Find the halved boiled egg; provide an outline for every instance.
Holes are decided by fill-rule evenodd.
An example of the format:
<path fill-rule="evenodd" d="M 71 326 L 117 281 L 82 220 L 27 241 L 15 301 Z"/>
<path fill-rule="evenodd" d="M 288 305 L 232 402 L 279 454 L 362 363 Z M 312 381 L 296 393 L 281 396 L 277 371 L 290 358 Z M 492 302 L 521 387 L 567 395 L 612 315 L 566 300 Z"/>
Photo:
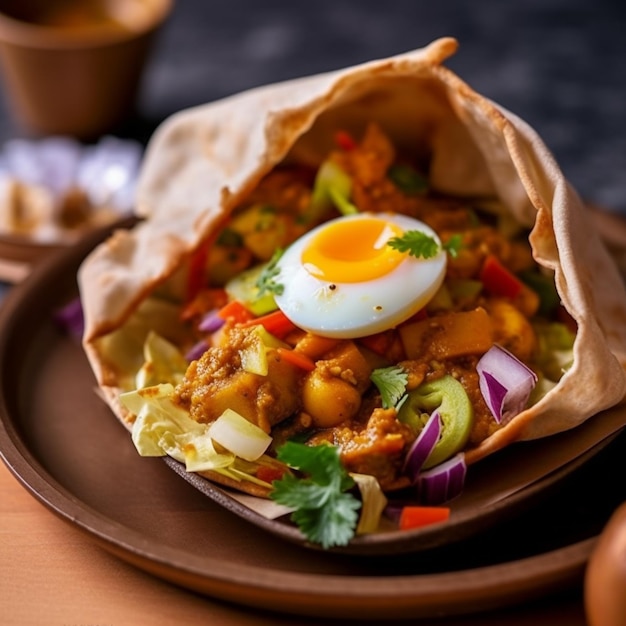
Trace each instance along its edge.
<path fill-rule="evenodd" d="M 334 219 L 315 228 L 300 238 L 288 248 L 277 263 L 278 274 L 275 280 L 283 286 L 282 294 L 275 296 L 276 304 L 292 322 L 301 328 L 322 336 L 342 338 L 352 338 L 370 335 L 393 327 L 410 317 L 424 307 L 437 291 L 444 279 L 447 257 L 435 232 L 425 224 L 408 216 L 389 213 L 360 213 Z M 419 258 L 397 250 L 388 244 L 390 239 L 403 236 L 407 231 L 419 231 L 432 238 L 438 245 L 438 252 L 430 258 Z"/>

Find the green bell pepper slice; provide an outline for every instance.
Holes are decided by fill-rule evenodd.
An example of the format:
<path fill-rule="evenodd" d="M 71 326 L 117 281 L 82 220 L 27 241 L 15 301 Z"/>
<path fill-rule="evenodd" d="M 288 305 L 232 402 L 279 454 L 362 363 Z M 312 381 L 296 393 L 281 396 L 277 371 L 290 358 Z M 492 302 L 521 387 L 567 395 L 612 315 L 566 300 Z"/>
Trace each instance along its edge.
<path fill-rule="evenodd" d="M 468 441 L 474 418 L 474 411 L 470 400 L 462 384 L 451 375 L 446 375 L 441 378 L 423 384 L 410 392 L 400 408 L 398 414 L 399 421 L 413 426 L 420 431 L 423 426 L 423 412 L 431 413 L 438 409 L 442 424 L 441 433 L 439 440 L 425 462 L 423 468 L 425 469 L 436 466 L 462 450 Z"/>

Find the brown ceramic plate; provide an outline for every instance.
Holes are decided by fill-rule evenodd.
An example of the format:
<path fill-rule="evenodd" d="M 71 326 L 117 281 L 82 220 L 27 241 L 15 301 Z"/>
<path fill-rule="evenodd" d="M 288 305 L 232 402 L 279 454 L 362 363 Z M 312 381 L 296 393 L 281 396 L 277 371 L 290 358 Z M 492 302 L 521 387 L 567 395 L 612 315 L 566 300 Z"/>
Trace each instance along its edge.
<path fill-rule="evenodd" d="M 449 521 L 407 531 L 398 531 L 390 520 L 383 518 L 381 532 L 358 536 L 347 546 L 331 548 L 330 551 L 349 555 L 384 556 L 413 553 L 449 545 L 487 531 L 492 526 L 517 516 L 520 512 L 546 498 L 559 486 L 560 482 L 598 453 L 614 439 L 614 433 L 604 437 L 604 431 L 598 434 L 593 423 L 559 437 L 526 444 L 520 444 L 470 469 L 463 493 L 449 503 L 451 512 Z M 322 549 L 308 542 L 286 515 L 277 520 L 265 518 L 237 499 L 236 494 L 224 490 L 197 474 L 186 472 L 184 465 L 170 458 L 165 458 L 167 465 L 199 491 L 233 513 L 261 528 L 288 541 L 313 549 Z M 622 424 L 626 418 L 626 408 L 621 407 L 602 416 L 605 423 Z"/>
<path fill-rule="evenodd" d="M 86 226 L 80 232 L 72 233 L 65 236 L 60 235 L 48 241 L 41 241 L 27 235 L 16 235 L 0 232 L 0 280 L 12 284 L 17 284 L 23 280 L 34 266 L 56 253 L 76 244 L 76 242 L 90 232 L 98 231 L 103 227 L 93 226 Z"/>
<path fill-rule="evenodd" d="M 86 227 L 79 233 L 74 233 L 65 237 L 60 236 L 48 241 L 40 241 L 35 238 L 24 235 L 15 235 L 8 233 L 0 233 L 0 281 L 10 284 L 17 284 L 27 277 L 35 265 L 47 259 L 52 255 L 76 244 L 85 234 L 99 230 L 99 227 Z"/>
<path fill-rule="evenodd" d="M 6 464 L 23 484 L 45 506 L 111 552 L 153 575 L 211 596 L 247 605 L 306 615 L 360 618 L 423 618 L 439 615 L 465 614 L 522 601 L 579 583 L 595 540 L 616 505 L 626 498 L 626 488 L 617 480 L 612 494 L 593 487 L 617 469 L 626 447 L 624 435 L 607 437 L 548 475 L 496 503 L 483 506 L 471 497 L 476 487 L 469 484 L 464 507 L 456 507 L 457 520 L 425 541 L 416 535 L 408 542 L 409 552 L 399 551 L 396 538 L 383 549 L 367 547 L 344 554 L 312 550 L 289 538 L 293 528 L 283 522 L 261 522 L 252 515 L 240 515 L 233 505 L 186 482 L 161 460 L 138 457 L 127 433 L 95 394 L 94 380 L 79 343 L 59 331 L 52 321 L 53 312 L 76 293 L 75 274 L 79 262 L 97 239 L 91 238 L 80 245 L 57 254 L 8 295 L 0 311 L 0 451 Z M 502 467 L 517 476 L 549 450 L 566 450 L 586 433 L 583 427 L 552 440 L 526 445 L 476 467 L 474 482 L 495 476 Z M 620 409 L 606 415 L 607 420 L 624 417 Z M 361 542 L 390 541 L 369 537 Z"/>
<path fill-rule="evenodd" d="M 32 240 L 28 238 L 21 238 L 15 237 L 5 234 L 0 234 L 0 280 L 8 283 L 15 284 L 23 280 L 29 273 L 32 265 L 47 257 L 48 255 L 57 251 L 63 247 L 59 244 L 43 244 Z"/>

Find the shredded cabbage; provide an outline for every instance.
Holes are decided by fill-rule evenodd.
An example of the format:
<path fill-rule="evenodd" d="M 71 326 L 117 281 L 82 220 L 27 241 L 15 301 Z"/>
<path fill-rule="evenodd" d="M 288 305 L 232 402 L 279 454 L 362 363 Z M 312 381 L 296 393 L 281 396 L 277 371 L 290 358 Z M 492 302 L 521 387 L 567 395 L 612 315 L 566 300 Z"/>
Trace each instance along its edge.
<path fill-rule="evenodd" d="M 355 473 L 350 474 L 356 483 L 361 495 L 362 504 L 358 524 L 356 530 L 356 534 L 365 534 L 374 532 L 378 530 L 380 523 L 381 516 L 387 505 L 388 501 L 383 492 L 378 481 L 375 476 Z"/>
<path fill-rule="evenodd" d="M 192 419 L 186 410 L 172 402 L 171 395 L 174 389 L 172 384 L 166 383 L 121 394 L 120 399 L 123 405 L 136 416 L 132 431 L 132 440 L 140 456 L 161 456 L 168 455 L 185 464 L 188 471 L 218 470 L 226 468 L 234 463 L 235 454 L 217 452 L 208 433 L 208 425 L 199 423 Z"/>
<path fill-rule="evenodd" d="M 168 383 L 177 384 L 182 378 L 188 366 L 188 362 L 178 348 L 155 332 L 150 331 L 147 336 L 143 347 L 144 363 L 137 373 L 135 378 L 136 388 L 142 388 L 152 386 L 161 383 Z"/>
<path fill-rule="evenodd" d="M 210 425 L 209 434 L 214 441 L 244 460 L 254 461 L 263 455 L 272 441 L 272 437 L 260 428 L 232 409 L 226 409 L 222 415 Z"/>
<path fill-rule="evenodd" d="M 233 411 L 229 411 L 211 424 L 199 423 L 192 419 L 187 411 L 172 401 L 174 385 L 170 383 L 163 383 L 120 394 L 120 400 L 125 407 L 136 416 L 132 431 L 132 440 L 140 456 L 169 456 L 184 464 L 188 472 L 216 471 L 236 481 L 246 481 L 267 487 L 272 485 L 254 475 L 260 466 L 276 466 L 276 462 L 263 453 L 271 442 L 271 437 L 255 425 L 246 421 L 245 427 L 238 423 L 233 428 Z M 226 426 L 230 432 L 227 437 L 214 437 L 216 424 Z M 216 443 L 223 447 L 216 449 Z M 246 419 L 236 414 L 242 420 Z"/>

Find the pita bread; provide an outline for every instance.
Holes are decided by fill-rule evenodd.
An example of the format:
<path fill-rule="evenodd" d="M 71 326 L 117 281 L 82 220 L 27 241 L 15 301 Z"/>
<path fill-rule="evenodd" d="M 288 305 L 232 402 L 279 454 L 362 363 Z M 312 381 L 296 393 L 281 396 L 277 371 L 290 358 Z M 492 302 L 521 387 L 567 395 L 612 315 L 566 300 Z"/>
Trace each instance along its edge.
<path fill-rule="evenodd" d="M 78 275 L 85 316 L 84 346 L 98 383 L 115 414 L 130 428 L 133 416 L 125 414 L 117 398 L 120 391 L 134 388 L 133 377 L 142 362 L 142 345 L 148 328 L 184 332 L 176 323 L 176 306 L 165 301 L 179 299 L 189 257 L 270 170 L 285 160 L 318 164 L 331 147 L 333 130 L 340 127 L 358 135 L 370 120 L 377 121 L 397 146 L 423 146 L 431 155 L 430 182 L 435 189 L 451 195 L 498 198 L 516 223 L 532 231 L 529 238 L 537 262 L 554 271 L 557 289 L 563 304 L 578 325 L 573 365 L 553 390 L 467 454 L 469 464 L 515 441 L 544 437 L 573 427 L 623 400 L 626 392 L 626 296 L 620 276 L 594 228 L 590 215 L 537 134 L 522 120 L 472 90 L 442 63 L 458 49 L 456 41 L 446 37 L 416 51 L 338 71 L 264 87 L 178 113 L 164 122 L 150 141 L 140 177 L 136 211 L 141 220 L 133 229 L 116 232 L 86 259 Z M 158 306 L 148 296 L 157 292 L 165 297 Z"/>

